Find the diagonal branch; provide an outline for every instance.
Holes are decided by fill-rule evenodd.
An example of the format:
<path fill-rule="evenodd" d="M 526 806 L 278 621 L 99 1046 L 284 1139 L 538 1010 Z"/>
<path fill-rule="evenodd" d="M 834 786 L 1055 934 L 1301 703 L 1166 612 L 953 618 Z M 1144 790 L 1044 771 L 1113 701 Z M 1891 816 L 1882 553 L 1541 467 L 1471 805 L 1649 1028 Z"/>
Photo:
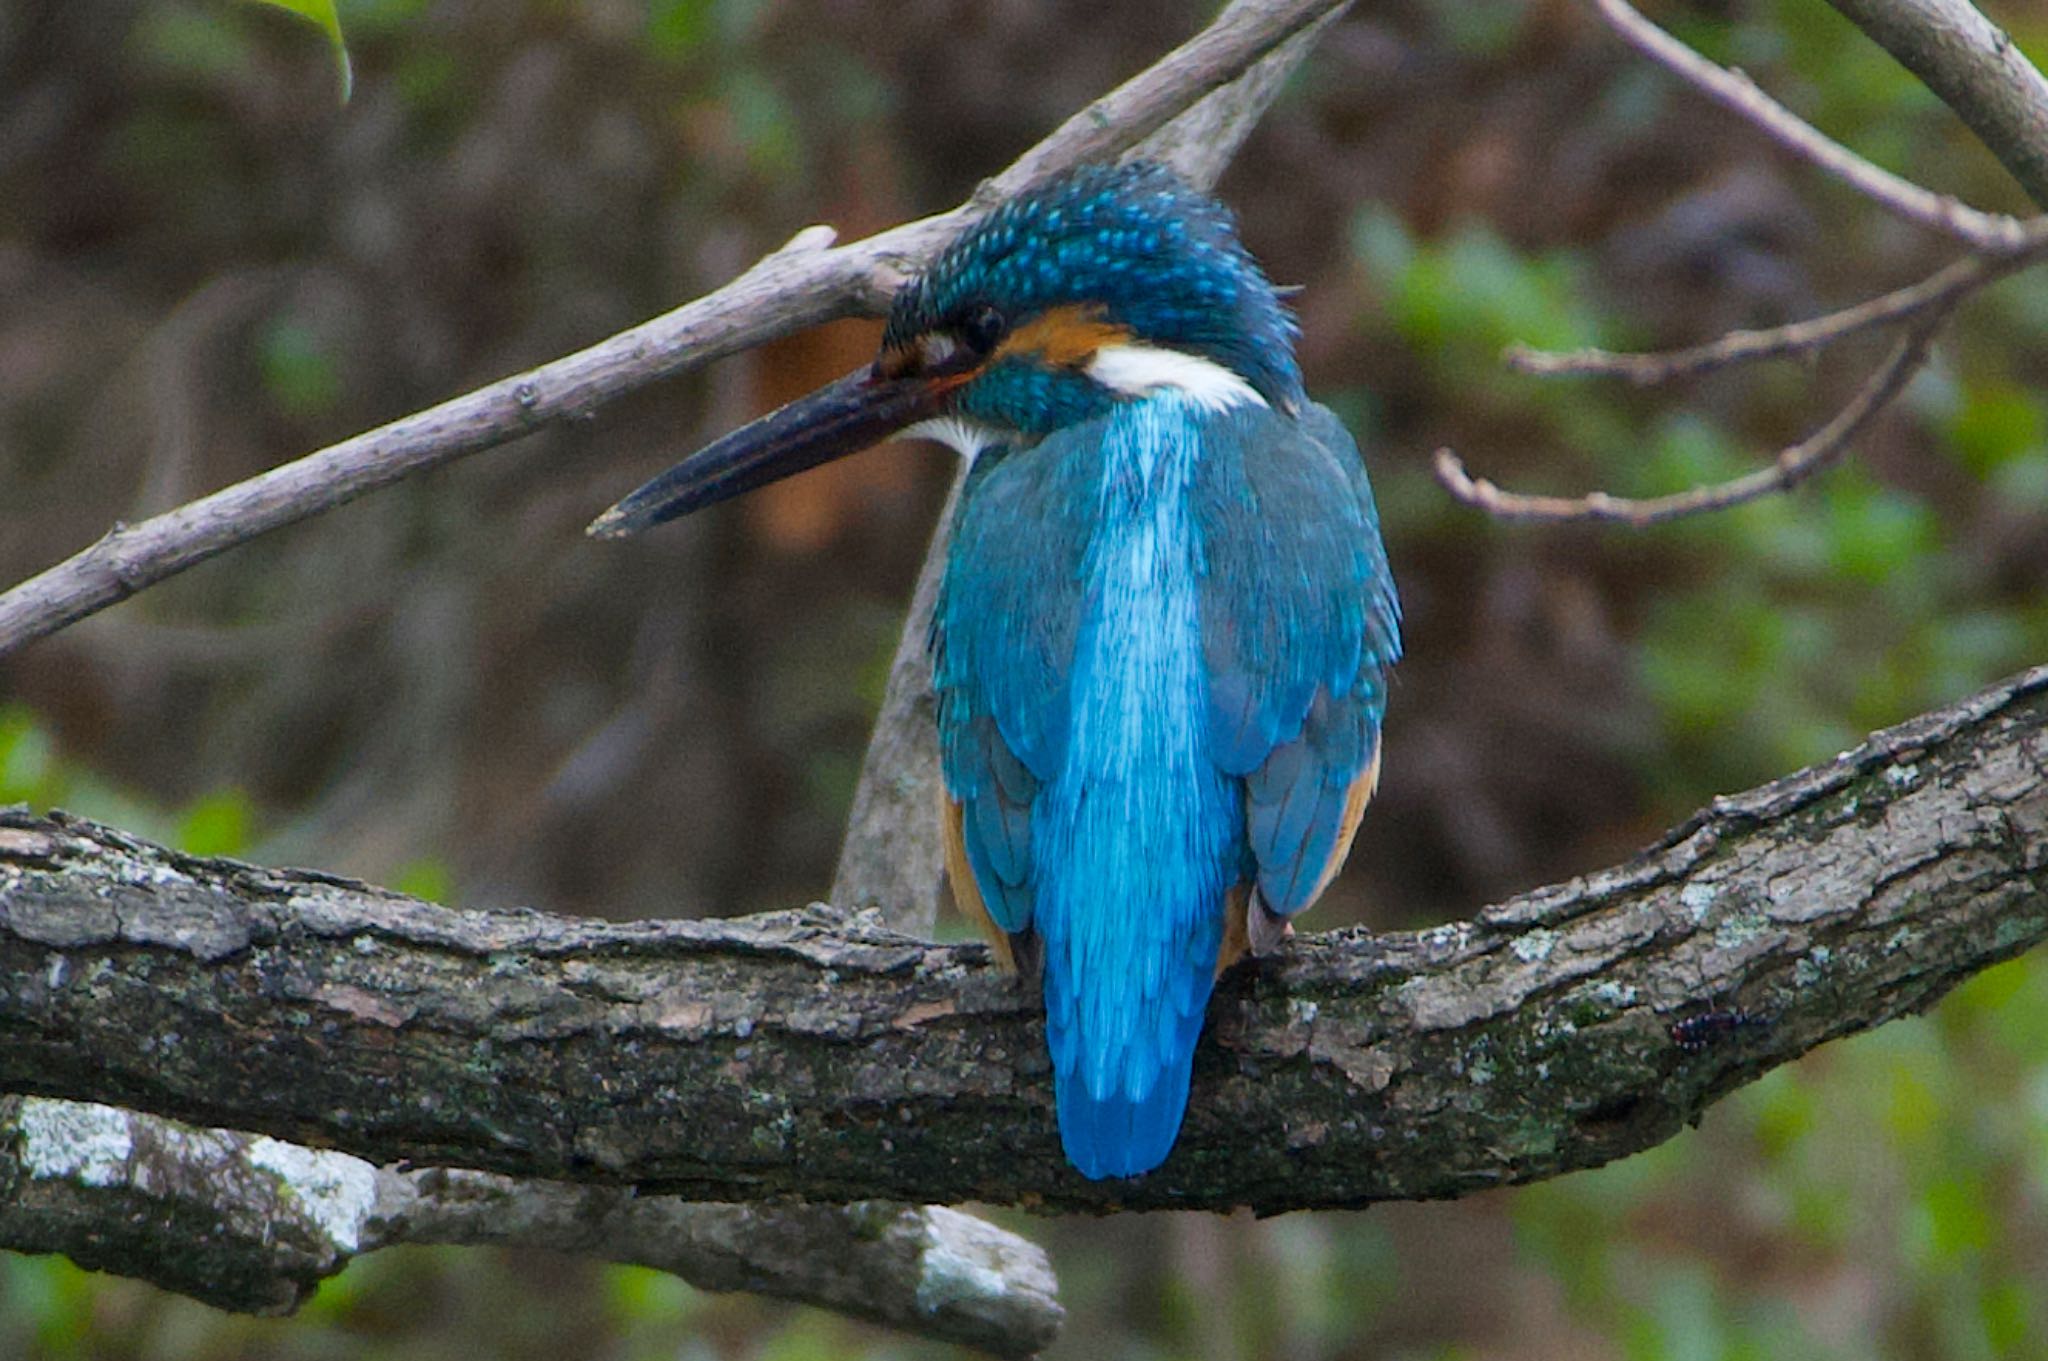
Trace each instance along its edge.
<path fill-rule="evenodd" d="M 1236 0 L 1214 24 L 1153 66 L 1075 115 L 960 208 L 836 248 L 827 229 L 808 229 L 724 288 L 583 350 L 390 423 L 135 525 L 117 524 L 92 546 L 0 596 L 0 656 L 264 533 L 325 512 L 369 492 L 594 409 L 658 380 L 823 321 L 882 310 L 901 276 L 930 257 L 975 216 L 1031 180 L 1083 160 L 1114 156 L 1145 138 L 1219 86 L 1235 79 L 1291 37 L 1342 6 L 1345 0 Z"/>
<path fill-rule="evenodd" d="M 1834 6 L 1919 78 L 1984 142 L 2039 207 L 2048 209 L 2048 82 L 2012 39 L 1968 0 L 1829 0 Z"/>
<path fill-rule="evenodd" d="M 2017 248 L 2021 243 L 2021 222 L 2006 215 L 1985 213 L 1890 173 L 1826 136 L 1766 94 L 1744 73 L 1718 66 L 1643 17 L 1624 0 L 1592 0 L 1605 20 L 1632 49 L 1683 79 L 1763 132 L 1785 149 L 1853 187 L 1903 219 L 1950 236 L 1973 249 L 1994 253 Z"/>
<path fill-rule="evenodd" d="M 1730 1089 L 1822 1042 L 1927 1006 L 1968 975 L 2048 938 L 2048 667 L 1886 732 L 1838 760 L 1715 804 L 1630 863 L 1502 903 L 1461 924 L 1375 937 L 1353 930 L 1302 939 L 1281 960 L 1235 972 L 1218 988 L 1182 1142 L 1159 1173 L 1128 1183 L 1087 1183 L 1066 1167 L 1054 1131 L 1039 1005 L 973 946 L 937 947 L 822 909 L 719 922 L 593 923 L 530 913 L 460 913 L 324 876 L 179 856 L 90 823 L 5 814 L 0 832 L 0 1090 L 92 1101 L 341 1149 L 380 1162 L 452 1163 L 515 1176 L 619 1184 L 702 1199 L 967 1199 L 1059 1209 L 1252 1207 L 1263 1212 L 1456 1195 L 1595 1165 L 1664 1141 Z M 1693 1051 L 1670 1028 L 1707 1010 L 1736 1007 L 1773 1018 Z"/>

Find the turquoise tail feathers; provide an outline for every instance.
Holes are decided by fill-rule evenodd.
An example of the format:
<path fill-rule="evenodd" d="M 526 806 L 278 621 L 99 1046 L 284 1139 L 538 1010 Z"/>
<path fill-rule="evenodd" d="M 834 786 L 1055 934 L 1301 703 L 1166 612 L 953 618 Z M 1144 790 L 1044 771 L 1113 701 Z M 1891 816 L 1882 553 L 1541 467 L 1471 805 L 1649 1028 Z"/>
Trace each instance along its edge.
<path fill-rule="evenodd" d="M 1087 1041 L 1049 1015 L 1049 1040 L 1055 1059 L 1055 1085 L 1058 1125 L 1063 1148 L 1076 1169 L 1091 1179 L 1133 1177 L 1159 1167 L 1174 1146 L 1187 1109 L 1193 1058 L 1202 1023 L 1204 1007 L 1197 1005 L 1190 1015 L 1180 1016 L 1156 1049 L 1106 1075 L 1112 1080 L 1107 1090 L 1099 1092 L 1080 1053 Z M 1205 982 L 1197 991 L 1205 1004 L 1209 990 Z"/>
<path fill-rule="evenodd" d="M 1172 1147 L 1186 1109 L 1193 1058 L 1213 984 L 1231 870 L 1242 857 L 1243 802 L 1236 789 L 1190 762 L 1159 762 L 1159 773 L 1057 780 L 1037 808 L 1042 843 L 1057 850 L 1041 860 L 1036 919 L 1042 942 L 1048 1039 L 1063 1146 L 1077 1168 L 1091 1178 L 1136 1176 L 1160 1165 Z"/>

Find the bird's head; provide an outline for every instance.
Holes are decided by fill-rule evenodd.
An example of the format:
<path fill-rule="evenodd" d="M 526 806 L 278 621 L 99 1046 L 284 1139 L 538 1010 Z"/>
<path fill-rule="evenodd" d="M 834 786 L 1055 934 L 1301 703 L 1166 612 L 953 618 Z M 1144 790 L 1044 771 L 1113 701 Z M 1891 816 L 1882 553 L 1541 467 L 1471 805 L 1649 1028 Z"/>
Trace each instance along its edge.
<path fill-rule="evenodd" d="M 1296 328 L 1277 291 L 1238 241 L 1230 212 L 1158 165 L 1142 162 L 1070 171 L 1012 199 L 969 228 L 896 295 L 875 363 L 724 437 L 631 494 L 590 527 L 600 537 L 621 537 L 909 431 L 941 438 L 968 454 L 997 442 L 1025 442 L 1163 387 L 1181 388 L 1199 402 L 1220 406 L 1255 400 L 1290 410 L 1302 399 L 1293 346 Z"/>

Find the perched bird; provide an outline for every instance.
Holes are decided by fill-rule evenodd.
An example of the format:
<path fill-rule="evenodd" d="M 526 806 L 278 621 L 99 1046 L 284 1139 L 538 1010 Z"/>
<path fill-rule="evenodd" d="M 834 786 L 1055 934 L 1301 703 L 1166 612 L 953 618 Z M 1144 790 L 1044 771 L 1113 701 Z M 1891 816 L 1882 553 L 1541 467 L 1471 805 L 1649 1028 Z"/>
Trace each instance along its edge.
<path fill-rule="evenodd" d="M 1215 978 L 1247 951 L 1270 952 L 1339 869 L 1378 777 L 1387 670 L 1400 654 L 1399 609 L 1362 457 L 1335 416 L 1306 400 L 1293 348 L 1297 328 L 1276 290 L 1238 240 L 1230 213 L 1159 165 L 1140 163 L 1077 169 L 1016 197 L 969 228 L 895 298 L 878 359 L 870 366 L 725 437 L 626 498 L 591 527 L 602 538 L 628 534 L 903 432 L 944 440 L 970 461 L 931 635 L 950 876 L 962 908 L 982 921 L 1003 964 L 1042 976 L 1059 1127 L 1067 1157 L 1088 1178 L 1141 1175 L 1164 1161 L 1183 1121 L 1196 1043 Z"/>

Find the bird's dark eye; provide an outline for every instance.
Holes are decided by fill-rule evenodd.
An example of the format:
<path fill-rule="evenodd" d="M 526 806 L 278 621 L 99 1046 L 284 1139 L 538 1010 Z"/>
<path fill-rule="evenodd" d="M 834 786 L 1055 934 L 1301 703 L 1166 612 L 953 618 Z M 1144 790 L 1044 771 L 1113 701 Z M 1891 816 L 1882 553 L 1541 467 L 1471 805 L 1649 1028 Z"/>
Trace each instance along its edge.
<path fill-rule="evenodd" d="M 969 308 L 962 319 L 959 328 L 960 337 L 971 350 L 980 356 L 985 356 L 994 350 L 1007 332 L 1008 323 L 1001 311 L 991 304 L 979 303 Z"/>

